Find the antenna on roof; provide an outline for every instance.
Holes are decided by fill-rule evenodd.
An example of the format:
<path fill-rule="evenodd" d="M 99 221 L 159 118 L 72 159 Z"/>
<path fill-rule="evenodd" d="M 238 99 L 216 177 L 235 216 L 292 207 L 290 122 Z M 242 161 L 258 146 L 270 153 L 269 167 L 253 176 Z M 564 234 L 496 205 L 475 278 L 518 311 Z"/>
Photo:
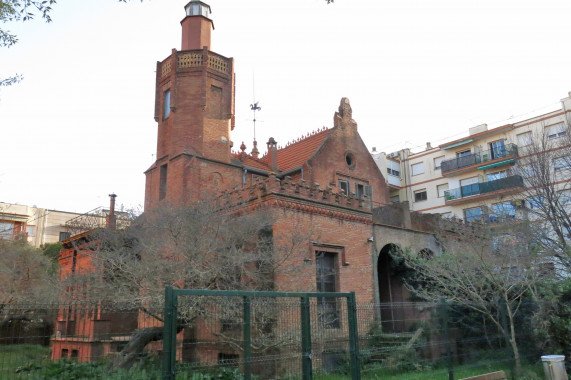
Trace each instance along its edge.
<path fill-rule="evenodd" d="M 256 121 L 256 111 L 260 111 L 261 109 L 262 108 L 258 106 L 259 101 L 256 101 L 255 96 L 255 78 L 253 73 L 253 104 L 250 105 L 250 108 L 253 112 L 253 117 L 254 137 L 254 141 L 256 141 L 256 131 L 255 127 Z"/>

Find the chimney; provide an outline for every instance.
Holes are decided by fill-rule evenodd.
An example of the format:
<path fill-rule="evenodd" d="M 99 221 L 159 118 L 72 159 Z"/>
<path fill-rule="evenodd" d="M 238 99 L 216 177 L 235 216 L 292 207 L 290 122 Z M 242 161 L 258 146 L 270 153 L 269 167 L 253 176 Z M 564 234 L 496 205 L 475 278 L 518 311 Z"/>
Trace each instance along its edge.
<path fill-rule="evenodd" d="M 427 142 L 426 145 L 426 150 L 428 150 L 432 149 L 431 143 L 429 142 Z"/>
<path fill-rule="evenodd" d="M 372 147 L 372 153 L 376 153 L 377 152 L 376 147 Z"/>
<path fill-rule="evenodd" d="M 268 154 L 270 157 L 271 169 L 275 172 L 279 170 L 278 168 L 277 161 L 277 143 L 274 139 L 273 137 L 270 137 L 267 143 L 268 149 Z"/>
<path fill-rule="evenodd" d="M 113 230 L 116 229 L 116 225 L 115 204 L 115 199 L 117 196 L 116 194 L 112 193 L 113 194 L 109 194 L 110 200 L 110 207 L 109 212 L 106 223 L 106 227 Z"/>
<path fill-rule="evenodd" d="M 487 124 L 482 124 L 475 126 L 476 127 L 469 128 L 469 135 L 472 136 L 472 135 L 487 131 L 488 129 L 488 128 Z"/>
<path fill-rule="evenodd" d="M 253 158 L 258 159 L 259 155 L 259 151 L 257 147 L 257 142 L 254 138 L 253 145 L 253 150 L 252 148 L 251 154 Z"/>
<path fill-rule="evenodd" d="M 181 21 L 182 31 L 182 50 L 195 50 L 202 49 L 205 47 L 209 50 L 211 50 L 211 31 L 215 28 L 210 17 L 211 10 L 209 5 L 198 0 L 191 0 L 185 7 L 186 17 Z"/>

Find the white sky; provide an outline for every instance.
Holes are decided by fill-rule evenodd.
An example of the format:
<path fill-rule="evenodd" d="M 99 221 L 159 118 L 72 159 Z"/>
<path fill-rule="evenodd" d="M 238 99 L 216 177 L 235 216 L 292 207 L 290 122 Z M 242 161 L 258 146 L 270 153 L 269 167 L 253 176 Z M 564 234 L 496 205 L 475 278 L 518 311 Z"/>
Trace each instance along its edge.
<path fill-rule="evenodd" d="M 238 148 L 243 140 L 251 151 L 253 135 L 250 106 L 253 99 L 253 75 L 255 79 L 255 95 L 263 110 L 257 114 L 257 138 L 262 149 L 271 135 L 282 145 L 324 125 L 330 127 L 341 97 L 349 97 L 361 136 L 369 148 L 390 152 L 406 147 L 424 147 L 429 140 L 434 146 L 467 133 L 468 128 L 484 122 L 493 127 L 558 108 L 571 89 L 570 0 L 338 0 L 330 6 L 323 0 L 210 0 L 214 25 L 212 51 L 235 59 L 237 80 L 236 127 L 232 139 Z M 78 212 L 108 204 L 108 193 L 117 192 L 119 204 L 134 208 L 144 201 L 144 171 L 153 163 L 156 149 L 156 124 L 153 118 L 156 61 L 165 59 L 173 48 L 180 49 L 180 25 L 187 0 L 148 0 L 123 4 L 115 0 L 81 1 L 60 1 L 54 8 L 51 25 L 36 21 L 0 26 L 18 34 L 20 43 L 8 49 L 0 49 L 0 78 L 21 72 L 26 78 L 18 85 L 0 89 L 0 201 Z"/>

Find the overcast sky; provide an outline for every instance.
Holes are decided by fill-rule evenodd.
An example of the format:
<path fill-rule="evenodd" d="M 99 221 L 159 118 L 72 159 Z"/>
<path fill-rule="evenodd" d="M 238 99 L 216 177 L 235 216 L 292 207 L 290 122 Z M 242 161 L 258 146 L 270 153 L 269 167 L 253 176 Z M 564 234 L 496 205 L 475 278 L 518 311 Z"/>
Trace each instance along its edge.
<path fill-rule="evenodd" d="M 214 25 L 211 50 L 235 60 L 237 86 L 235 148 L 244 141 L 251 151 L 253 135 L 250 106 L 255 95 L 262 109 L 257 115 L 257 138 L 262 149 L 270 135 L 281 145 L 323 126 L 330 127 L 341 98 L 349 97 L 361 136 L 369 148 L 390 152 L 406 147 L 419 149 L 429 141 L 434 145 L 465 135 L 470 127 L 483 123 L 493 127 L 558 108 L 571 89 L 571 66 L 570 31 L 571 0 L 337 0 L 329 6 L 324 0 L 210 0 Z M 154 162 L 156 149 L 156 124 L 153 118 L 156 61 L 165 59 L 174 47 L 180 50 L 181 26 L 186 0 L 147 0 L 124 4 L 114 0 L 80 1 L 61 0 L 53 9 L 51 25 L 38 21 L 0 25 L 18 34 L 20 43 L 8 49 L 0 48 L 0 78 L 19 73 L 26 77 L 21 83 L 0 90 L 0 201 L 71 211 L 83 212 L 108 203 L 108 194 L 114 191 L 125 208 L 142 205 L 144 198 L 144 171 Z"/>

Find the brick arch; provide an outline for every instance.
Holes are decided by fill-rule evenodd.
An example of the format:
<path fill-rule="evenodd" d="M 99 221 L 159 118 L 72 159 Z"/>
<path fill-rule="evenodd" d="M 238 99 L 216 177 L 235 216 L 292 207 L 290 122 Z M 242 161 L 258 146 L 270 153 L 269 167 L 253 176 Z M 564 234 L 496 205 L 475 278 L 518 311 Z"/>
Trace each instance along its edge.
<path fill-rule="evenodd" d="M 401 332 L 406 331 L 404 321 L 405 314 L 404 303 L 408 301 L 410 297 L 410 293 L 406 288 L 400 276 L 401 269 L 400 264 L 394 258 L 393 252 L 403 250 L 399 245 L 393 243 L 389 243 L 382 246 L 378 254 L 377 265 L 377 271 L 380 317 L 383 332 Z"/>

